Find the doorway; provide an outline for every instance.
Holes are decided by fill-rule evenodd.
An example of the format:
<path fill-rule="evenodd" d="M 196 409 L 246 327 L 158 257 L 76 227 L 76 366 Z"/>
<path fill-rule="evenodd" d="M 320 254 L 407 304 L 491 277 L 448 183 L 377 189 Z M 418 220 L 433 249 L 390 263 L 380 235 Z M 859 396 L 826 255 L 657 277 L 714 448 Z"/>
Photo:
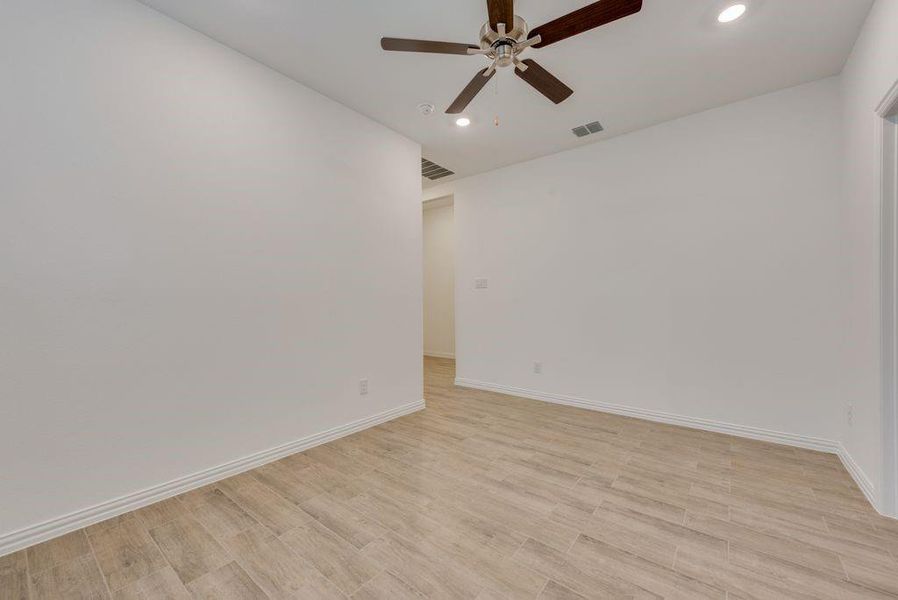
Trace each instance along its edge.
<path fill-rule="evenodd" d="M 423 272 L 424 356 L 447 359 L 455 359 L 455 233 L 454 200 L 452 195 L 428 201 L 423 204 Z"/>

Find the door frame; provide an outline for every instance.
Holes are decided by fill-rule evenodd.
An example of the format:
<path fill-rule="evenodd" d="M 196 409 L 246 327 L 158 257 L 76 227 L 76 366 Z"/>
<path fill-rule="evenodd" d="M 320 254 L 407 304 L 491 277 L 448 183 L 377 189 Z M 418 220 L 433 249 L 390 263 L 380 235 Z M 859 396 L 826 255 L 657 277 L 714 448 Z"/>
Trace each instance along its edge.
<path fill-rule="evenodd" d="M 898 518 L 898 330 L 898 235 L 898 80 L 875 109 L 878 119 L 877 142 L 880 165 L 880 332 L 882 444 L 883 452 L 882 491 L 879 510 L 884 514 Z"/>
<path fill-rule="evenodd" d="M 457 316 L 456 311 L 457 303 L 456 299 L 457 289 L 457 244 L 455 210 L 455 199 L 453 193 L 427 198 L 427 190 L 423 190 L 425 199 L 422 203 L 422 214 L 429 210 L 441 208 L 452 207 L 453 211 L 452 224 L 452 260 L 453 264 L 452 273 L 452 293 L 451 297 L 453 326 L 452 328 L 453 346 L 451 353 L 429 350 L 424 346 L 423 356 L 456 360 L 458 352 L 457 343 Z M 425 300 L 422 293 L 422 302 Z M 422 243 L 424 235 L 422 230 Z M 424 258 L 422 252 L 422 263 Z"/>

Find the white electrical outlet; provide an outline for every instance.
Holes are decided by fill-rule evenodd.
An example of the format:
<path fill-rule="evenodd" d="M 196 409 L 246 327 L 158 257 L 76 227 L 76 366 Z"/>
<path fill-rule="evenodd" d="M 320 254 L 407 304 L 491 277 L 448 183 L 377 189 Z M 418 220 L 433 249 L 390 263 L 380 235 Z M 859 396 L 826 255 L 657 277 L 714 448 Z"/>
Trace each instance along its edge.
<path fill-rule="evenodd" d="M 847 422 L 850 427 L 851 426 L 853 425 L 853 403 L 849 403 L 847 407 L 847 414 L 846 412 Z"/>
<path fill-rule="evenodd" d="M 542 363 L 537 361 L 533 363 L 533 372 L 536 374 L 541 374 L 542 372 L 542 367 L 543 367 Z"/>
<path fill-rule="evenodd" d="M 476 279 L 475 280 L 475 289 L 487 289 L 488 287 L 488 279 L 484 278 L 478 278 Z"/>
<path fill-rule="evenodd" d="M 359 391 L 360 395 L 367 395 L 368 393 L 368 379 L 361 379 L 359 383 Z"/>

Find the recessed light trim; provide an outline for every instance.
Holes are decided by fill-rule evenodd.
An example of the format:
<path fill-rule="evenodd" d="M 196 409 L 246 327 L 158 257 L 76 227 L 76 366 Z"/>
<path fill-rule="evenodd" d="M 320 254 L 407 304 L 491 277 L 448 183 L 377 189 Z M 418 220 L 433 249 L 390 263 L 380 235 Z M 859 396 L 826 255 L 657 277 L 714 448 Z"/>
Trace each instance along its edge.
<path fill-rule="evenodd" d="M 718 17 L 718 21 L 721 23 L 730 23 L 742 17 L 745 13 L 747 9 L 746 5 L 742 3 L 738 3 L 732 5 L 721 11 Z"/>
<path fill-rule="evenodd" d="M 466 117 L 459 117 L 455 122 L 458 127 L 463 127 L 461 128 L 468 127 L 471 123 L 471 122 L 470 118 Z"/>

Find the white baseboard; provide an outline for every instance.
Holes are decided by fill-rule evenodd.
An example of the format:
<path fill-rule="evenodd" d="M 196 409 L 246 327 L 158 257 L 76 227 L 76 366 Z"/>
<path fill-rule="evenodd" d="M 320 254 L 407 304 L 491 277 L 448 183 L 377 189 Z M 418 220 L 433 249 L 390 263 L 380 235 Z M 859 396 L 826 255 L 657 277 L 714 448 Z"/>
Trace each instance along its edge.
<path fill-rule="evenodd" d="M 30 546 L 180 494 L 238 474 L 284 457 L 337 439 L 420 410 L 426 406 L 423 399 L 315 434 L 202 471 L 130 494 L 35 525 L 9 533 L 0 535 L 0 557 Z"/>
<path fill-rule="evenodd" d="M 559 404 L 578 407 L 603 412 L 633 417 L 656 422 L 681 426 L 792 446 L 835 454 L 839 454 L 840 443 L 824 439 L 699 418 L 615 404 L 569 396 L 465 379 L 457 378 L 454 383 L 459 386 L 502 393 Z"/>
<path fill-rule="evenodd" d="M 470 388 L 506 394 L 558 404 L 632 417 L 662 423 L 721 433 L 763 441 L 820 451 L 837 455 L 868 501 L 879 513 L 885 516 L 880 509 L 879 501 L 873 484 L 841 442 L 735 424 L 607 403 L 575 397 L 461 378 L 455 378 L 455 385 Z"/>
<path fill-rule="evenodd" d="M 422 353 L 427 357 L 441 358 L 448 359 L 455 359 L 454 353 L 450 353 L 431 351 L 426 351 L 426 350 Z"/>
<path fill-rule="evenodd" d="M 837 453 L 844 466 L 863 493 L 870 504 L 875 507 L 880 514 L 883 514 L 880 509 L 878 498 L 873 483 L 856 462 L 846 449 L 843 444 L 839 443 Z"/>

